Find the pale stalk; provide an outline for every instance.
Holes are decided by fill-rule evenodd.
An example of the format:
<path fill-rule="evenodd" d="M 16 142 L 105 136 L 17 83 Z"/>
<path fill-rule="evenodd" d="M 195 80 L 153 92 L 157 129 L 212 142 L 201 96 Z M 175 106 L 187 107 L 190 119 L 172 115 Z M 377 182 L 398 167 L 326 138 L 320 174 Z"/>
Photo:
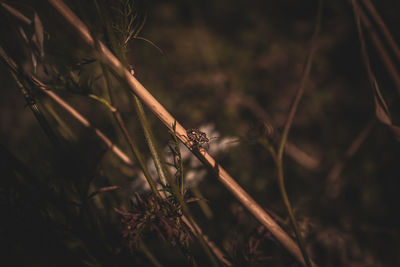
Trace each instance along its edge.
<path fill-rule="evenodd" d="M 300 249 L 296 243 L 264 210 L 218 163 L 205 151 L 197 155 L 204 163 L 214 170 L 220 182 L 254 215 L 274 236 L 302 265 L 306 265 Z M 143 86 L 121 63 L 102 42 L 99 42 L 99 47 L 98 51 L 100 58 L 112 68 L 129 87 L 155 114 L 172 132 L 175 124 L 176 124 L 175 132 L 180 140 L 193 152 L 192 146 L 188 139 L 186 131 L 177 121 Z M 88 29 L 78 17 L 67 7 L 63 1 L 59 0 L 48 0 L 57 10 L 75 29 L 86 43 L 94 49 L 96 48 L 95 42 Z"/>

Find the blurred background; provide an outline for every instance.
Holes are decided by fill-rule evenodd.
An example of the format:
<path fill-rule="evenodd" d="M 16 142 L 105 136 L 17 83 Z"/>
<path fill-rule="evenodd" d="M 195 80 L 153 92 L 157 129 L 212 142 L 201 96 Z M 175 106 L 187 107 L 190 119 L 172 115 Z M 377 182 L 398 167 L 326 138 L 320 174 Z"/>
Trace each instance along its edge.
<path fill-rule="evenodd" d="M 302 76 L 316 22 L 318 1 L 242 1 L 209 0 L 199 1 L 148 1 L 134 1 L 134 6 L 143 27 L 136 37 L 129 42 L 127 57 L 136 77 L 186 129 L 199 128 L 208 134 L 210 152 L 220 163 L 289 234 L 293 233 L 277 184 L 275 163 L 263 143 L 267 141 L 276 147 Z M 376 119 L 373 93 L 361 55 L 361 48 L 353 11 L 349 0 L 324 2 L 320 34 L 315 43 L 317 47 L 310 75 L 289 136 L 284 161 L 285 178 L 288 194 L 311 256 L 319 266 L 399 266 L 400 235 L 398 209 L 399 199 L 398 190 L 400 146 L 391 129 Z M 122 190 L 110 193 L 114 200 L 103 200 L 104 206 L 93 204 L 98 216 L 113 217 L 107 225 L 115 244 L 119 244 L 118 217 L 111 208 L 125 205 L 134 192 L 145 192 L 137 182 L 141 172 L 123 166 L 82 126 L 49 99 L 41 95 L 36 96 L 42 103 L 50 122 L 73 156 L 60 156 L 41 129 L 5 65 L 0 63 L 2 94 L 0 102 L 1 181 L 0 186 L 3 246 L 11 257 L 26 256 L 15 260 L 28 266 L 50 266 L 53 261 L 69 258 L 61 266 L 82 265 L 98 266 L 93 259 L 103 252 L 99 249 L 87 254 L 78 240 L 84 230 L 60 234 L 60 225 L 52 225 L 52 212 L 42 213 L 51 198 L 44 197 L 64 184 L 86 181 L 88 189 L 117 184 Z M 213 175 L 187 155 L 185 169 L 195 182 L 190 183 L 202 194 L 210 210 L 205 210 L 195 203 L 190 205 L 201 228 L 228 256 L 236 266 L 297 266 L 296 262 L 236 200 Z M 8 1 L 7 3 L 31 18 L 36 11 L 45 29 L 45 59 L 65 72 L 74 71 L 73 66 L 92 57 L 75 33 L 46 1 Z M 79 89 L 64 88 L 56 91 L 127 152 L 126 145 L 108 109 L 96 101 L 85 96 L 87 88 L 81 82 Z M 399 90 L 370 37 L 372 30 L 363 27 L 372 67 L 395 125 L 400 124 Z M 1 9 L 1 46 L 18 61 L 24 62 L 30 58 L 16 43 L 14 19 Z M 137 116 L 128 97 L 122 93 L 118 95 L 119 107 L 128 126 L 146 157 L 150 158 Z M 396 41 L 400 40 L 399 1 L 386 0 L 372 2 Z M 101 39 L 101 20 L 96 13 L 94 2 L 66 1 L 88 25 L 94 35 Z M 146 244 L 164 265 L 187 264 L 180 254 L 152 236 Z M 146 110 L 160 147 L 167 147 L 170 137 L 167 129 L 150 111 Z M 79 76 L 96 80 L 96 70 L 90 63 L 79 69 Z M 132 257 L 137 265 L 146 266 L 150 262 L 139 252 Z M 388 52 L 395 69 L 400 65 L 393 52 Z M 93 236 L 87 236 L 85 245 L 89 247 L 95 243 Z M 97 264 L 102 265 L 115 264 L 99 257 Z M 75 224 L 64 217 L 62 225 Z M 198 257 L 199 248 L 193 245 L 193 254 Z M 385 42 L 382 35 L 374 23 L 379 38 Z M 44 74 L 42 78 L 51 84 L 52 80 Z M 207 266 L 199 258 L 199 266 Z"/>

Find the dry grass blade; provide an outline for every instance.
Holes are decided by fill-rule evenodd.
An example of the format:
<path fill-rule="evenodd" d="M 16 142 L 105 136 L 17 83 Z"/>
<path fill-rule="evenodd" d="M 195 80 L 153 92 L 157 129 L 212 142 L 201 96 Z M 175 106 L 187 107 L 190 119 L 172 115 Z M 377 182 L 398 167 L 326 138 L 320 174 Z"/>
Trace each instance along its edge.
<path fill-rule="evenodd" d="M 33 40 L 37 47 L 38 52 L 41 58 L 45 57 L 44 56 L 44 32 L 42 23 L 37 13 L 35 11 L 33 20 L 34 24 L 35 35 L 32 37 L 36 39 Z"/>
<path fill-rule="evenodd" d="M 284 180 L 283 157 L 283 153 L 284 153 L 288 136 L 301 100 L 305 90 L 305 87 L 309 77 L 313 63 L 313 59 L 317 48 L 317 39 L 320 31 L 321 25 L 323 6 L 323 0 L 320 0 L 318 6 L 317 17 L 314 31 L 311 40 L 311 44 L 310 51 L 307 58 L 298 90 L 297 90 L 295 98 L 289 112 L 280 141 L 277 154 L 271 148 L 271 153 L 273 156 L 276 164 L 278 176 L 278 183 L 282 198 L 283 201 L 289 215 L 290 221 L 294 231 L 303 257 L 307 266 L 316 266 L 314 264 L 308 255 L 303 237 L 300 232 L 286 189 Z"/>
<path fill-rule="evenodd" d="M 0 2 L 0 5 L 5 9 L 11 14 L 15 17 L 20 20 L 26 24 L 31 24 L 31 20 L 25 16 L 17 10 L 3 2 Z"/>
<path fill-rule="evenodd" d="M 389 30 L 388 29 L 383 21 L 383 20 L 375 8 L 370 0 L 362 0 L 362 1 L 376 23 L 379 27 L 384 36 L 389 44 L 398 60 L 400 61 L 400 49 Z"/>
<path fill-rule="evenodd" d="M 275 128 L 276 128 L 271 118 L 259 104 L 253 99 L 247 96 L 239 95 L 235 93 L 231 93 L 229 97 L 226 100 L 228 105 L 236 106 L 240 106 L 247 109 L 252 112 L 255 116 L 263 122 L 265 126 L 267 134 L 275 137 L 280 135 Z M 304 151 L 299 148 L 291 142 L 287 141 L 285 148 L 285 153 L 295 161 L 306 168 L 312 170 L 317 170 L 320 165 L 320 159 L 315 157 L 311 156 Z"/>
<path fill-rule="evenodd" d="M 209 239 L 202 231 L 196 223 L 191 224 L 188 219 L 184 216 L 182 216 L 182 220 L 189 228 L 193 233 L 197 233 L 203 236 L 204 239 L 207 244 L 213 252 L 214 254 L 218 259 L 219 260 L 227 266 L 232 266 L 232 263 L 226 259 L 223 252 L 211 241 Z"/>
<path fill-rule="evenodd" d="M 367 72 L 370 83 L 373 90 L 373 95 L 375 106 L 375 113 L 378 120 L 389 127 L 398 139 L 400 139 L 400 127 L 393 125 L 390 113 L 387 105 L 383 97 L 378 84 L 375 76 L 372 70 L 363 33 L 362 29 L 361 24 L 362 15 L 361 10 L 355 0 L 352 0 L 356 23 L 360 41 L 361 47 L 362 56 Z"/>
<path fill-rule="evenodd" d="M 218 163 L 206 152 L 196 153 L 202 161 L 213 169 L 219 179 L 236 198 L 264 225 L 287 250 L 300 262 L 305 266 L 305 262 L 298 246 L 288 235 L 261 207 Z M 175 124 L 175 131 L 180 140 L 191 150 L 194 152 L 188 139 L 186 131 L 176 120 L 131 74 L 111 52 L 105 45 L 99 42 L 99 55 L 120 77 L 127 85 L 158 117 L 172 132 Z M 94 49 L 96 48 L 95 41 L 90 34 L 88 29 L 76 15 L 67 7 L 63 1 L 59 0 L 48 0 L 65 18 L 78 32 L 83 40 Z"/>
<path fill-rule="evenodd" d="M 343 158 L 338 161 L 335 164 L 329 172 L 327 178 L 326 194 L 331 198 L 335 198 L 339 195 L 340 191 L 339 184 L 338 186 L 338 181 L 342 172 L 345 167 L 347 162 L 354 156 L 366 139 L 369 134 L 376 124 L 376 119 L 374 118 L 367 123 L 352 142 L 344 154 Z"/>
<path fill-rule="evenodd" d="M 100 130 L 97 128 L 92 126 L 89 121 L 76 110 L 56 94 L 48 89 L 41 81 L 34 77 L 31 77 L 36 86 L 43 92 L 51 98 L 75 118 L 83 125 L 88 128 L 93 130 L 98 137 L 104 142 L 109 149 L 125 163 L 132 166 L 132 160 L 117 146 Z"/>
<path fill-rule="evenodd" d="M 96 190 L 88 195 L 88 199 L 89 199 L 97 195 L 98 194 L 102 193 L 116 190 L 120 188 L 119 186 L 110 186 L 106 187 L 103 187 Z"/>
<path fill-rule="evenodd" d="M 379 36 L 372 26 L 372 24 L 368 17 L 364 12 L 359 6 L 358 3 L 352 0 L 349 0 L 355 9 L 360 19 L 366 28 L 374 45 L 376 48 L 393 81 L 399 93 L 400 93 L 400 76 L 393 62 L 381 40 Z"/>

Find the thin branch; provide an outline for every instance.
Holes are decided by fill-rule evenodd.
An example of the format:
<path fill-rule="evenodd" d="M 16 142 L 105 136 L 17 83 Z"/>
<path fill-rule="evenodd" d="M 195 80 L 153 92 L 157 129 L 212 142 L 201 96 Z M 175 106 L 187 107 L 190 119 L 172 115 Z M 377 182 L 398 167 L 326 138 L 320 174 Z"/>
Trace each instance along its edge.
<path fill-rule="evenodd" d="M 213 168 L 218 178 L 231 193 L 271 232 L 275 237 L 300 263 L 305 264 L 301 251 L 295 242 L 288 235 L 261 207 L 218 163 L 205 151 L 201 155 L 197 155 L 204 163 Z M 121 63 L 110 51 L 103 43 L 99 42 L 99 55 L 126 83 L 129 87 L 155 114 L 171 131 L 176 123 L 176 132 L 179 139 L 193 152 L 191 145 L 187 136 L 186 130 L 176 120 L 136 79 Z M 48 0 L 68 22 L 76 29 L 83 40 L 90 46 L 95 49 L 95 42 L 84 23 L 60 0 Z"/>

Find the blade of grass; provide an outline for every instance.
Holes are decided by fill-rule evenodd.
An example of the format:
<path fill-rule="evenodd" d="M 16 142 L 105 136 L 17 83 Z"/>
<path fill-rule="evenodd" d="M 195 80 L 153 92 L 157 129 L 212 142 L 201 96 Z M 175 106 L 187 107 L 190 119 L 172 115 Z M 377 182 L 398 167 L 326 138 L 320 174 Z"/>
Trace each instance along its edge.
<path fill-rule="evenodd" d="M 100 130 L 92 125 L 87 119 L 65 101 L 52 91 L 47 88 L 47 86 L 35 77 L 31 76 L 33 83 L 43 92 L 56 102 L 76 119 L 84 126 L 92 130 L 106 145 L 111 151 L 125 163 L 128 165 L 132 165 L 133 164 L 130 158 L 117 146 Z"/>
<path fill-rule="evenodd" d="M 173 195 L 178 201 L 190 223 L 195 224 L 195 222 L 185 202 L 181 193 L 177 188 L 175 181 L 171 177 L 164 162 L 163 158 L 158 145 L 153 135 L 151 128 L 144 111 L 142 104 L 137 96 L 128 90 L 128 92 L 132 97 L 134 105 L 144 132 L 145 138 L 151 153 L 157 171 L 164 188 L 168 185 L 171 187 Z M 122 63 L 124 67 L 128 66 L 126 55 L 126 42 L 119 43 L 111 30 L 109 26 L 113 22 L 109 19 L 109 15 L 96 0 L 95 2 L 99 13 L 102 17 L 105 23 L 104 27 L 108 38 L 110 41 L 111 49 L 116 53 L 117 57 Z M 218 265 L 204 239 L 202 234 L 200 234 L 194 226 L 191 229 L 197 238 L 213 266 L 218 266 Z M 109 91 L 110 97 L 115 102 L 113 92 Z M 100 42 L 96 42 L 96 49 L 99 49 Z M 136 32 L 140 31 L 142 24 Z M 164 194 L 168 194 L 168 192 L 164 190 Z M 108 77 L 109 85 L 110 85 L 110 80 Z M 132 69 L 130 72 L 133 75 Z"/>
<path fill-rule="evenodd" d="M 5 52 L 1 46 L 0 49 L 0 57 L 3 62 L 7 65 L 9 70 L 17 85 L 24 97 L 27 105 L 30 109 L 34 115 L 42 129 L 51 142 L 54 146 L 59 148 L 60 144 L 57 136 L 54 132 L 46 118 L 40 108 L 38 104 L 32 96 L 29 89 L 27 89 L 26 83 L 19 74 L 17 66 L 8 56 Z"/>
<path fill-rule="evenodd" d="M 11 14 L 18 19 L 26 24 L 30 25 L 32 22 L 32 21 L 17 10 L 3 2 L 0 2 L 0 5 L 5 9 Z"/>
<path fill-rule="evenodd" d="M 400 138 L 400 127 L 393 124 L 391 116 L 387 105 L 383 97 L 381 92 L 377 81 L 372 69 L 368 54 L 367 48 L 362 29 L 361 24 L 362 14 L 361 10 L 356 1 L 352 0 L 352 2 L 355 18 L 358 33 L 361 46 L 361 53 L 367 72 L 370 84 L 373 91 L 373 97 L 375 105 L 375 114 L 378 120 L 389 127 L 390 129 L 399 140 Z"/>
<path fill-rule="evenodd" d="M 150 150 L 150 152 L 154 161 L 156 169 L 160 179 L 161 183 L 165 186 L 168 184 L 168 180 L 172 180 L 167 178 L 169 175 L 168 171 L 166 170 L 164 162 L 160 155 L 158 145 L 151 131 L 150 126 L 146 117 L 144 109 L 142 104 L 136 95 L 133 95 L 136 110 L 139 116 L 139 119 L 143 128 L 146 140 Z"/>
<path fill-rule="evenodd" d="M 150 174 L 143 158 L 142 154 L 134 140 L 131 136 L 121 115 L 121 114 L 116 107 L 112 112 L 115 120 L 123 134 L 130 147 L 132 153 L 136 158 L 150 187 L 152 191 L 156 196 L 161 197 L 155 183 Z M 125 53 L 126 47 L 119 46 L 114 34 L 111 28 L 112 22 L 109 17 L 109 15 L 104 9 L 102 5 L 96 0 L 94 2 L 98 13 L 101 17 L 106 35 L 114 52 L 121 58 L 125 58 Z M 100 63 L 104 76 L 106 89 L 112 106 L 117 106 L 114 90 L 112 90 L 112 85 L 108 67 L 103 64 L 105 63 Z M 96 45 L 100 45 L 97 42 Z"/>
<path fill-rule="evenodd" d="M 181 193 L 177 188 L 175 182 L 171 177 L 164 162 L 163 158 L 158 145 L 154 137 L 143 107 L 138 97 L 129 90 L 127 91 L 132 97 L 134 105 L 144 132 L 145 138 L 151 153 L 157 171 L 161 181 L 165 189 L 168 184 L 172 190 L 172 195 L 176 198 L 182 208 L 185 215 L 190 223 L 195 224 L 195 222 L 185 202 Z M 99 13 L 103 19 L 105 24 L 104 27 L 112 49 L 124 67 L 128 66 L 126 55 L 127 48 L 125 42 L 118 42 L 116 37 L 111 29 L 109 25 L 113 24 L 113 21 L 109 19 L 109 15 L 107 11 L 103 9 L 101 5 L 100 6 L 96 0 L 95 2 Z M 213 266 L 218 266 L 218 265 L 202 235 L 198 232 L 196 227 L 192 227 L 193 233 L 194 233 Z M 95 48 L 98 50 L 100 42 L 96 42 L 97 47 Z M 115 98 L 110 90 L 110 97 Z M 140 31 L 142 24 L 137 31 L 131 30 L 134 32 Z M 171 193 L 165 190 L 164 195 L 167 194 Z M 132 76 L 134 71 L 130 70 Z"/>
<path fill-rule="evenodd" d="M 298 246 L 288 235 L 263 209 L 218 163 L 205 151 L 201 154 L 197 153 L 193 150 L 188 138 L 186 131 L 176 120 L 136 79 L 107 48 L 104 44 L 99 43 L 100 48 L 98 52 L 103 61 L 107 63 L 142 101 L 146 104 L 171 131 L 173 130 L 173 125 L 176 124 L 176 133 L 180 140 L 207 166 L 213 169 L 218 178 L 229 191 L 257 218 L 275 237 L 299 262 L 306 265 Z M 82 22 L 61 0 L 48 0 L 66 20 L 75 28 L 83 40 L 91 47 L 95 48 L 95 42 L 86 26 Z"/>
<path fill-rule="evenodd" d="M 134 141 L 131 137 L 128 131 L 120 113 L 116 107 L 112 113 L 115 119 L 131 149 L 132 153 L 136 158 L 138 162 L 153 193 L 160 197 L 160 195 L 154 182 L 148 170 L 141 153 L 138 147 Z M 111 87 L 111 78 L 107 69 L 103 64 L 101 64 L 108 93 L 112 106 L 115 106 L 116 104 L 114 93 Z"/>

